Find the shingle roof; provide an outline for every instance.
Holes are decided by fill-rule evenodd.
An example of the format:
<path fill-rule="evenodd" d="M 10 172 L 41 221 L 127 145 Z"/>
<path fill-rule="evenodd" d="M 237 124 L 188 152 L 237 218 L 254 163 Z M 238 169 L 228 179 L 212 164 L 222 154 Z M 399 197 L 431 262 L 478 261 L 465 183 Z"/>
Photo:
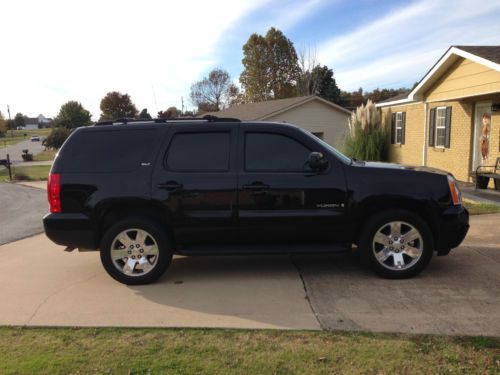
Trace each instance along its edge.
<path fill-rule="evenodd" d="M 339 110 L 349 113 L 348 110 L 336 104 L 332 103 L 313 95 L 308 96 L 296 97 L 291 98 L 271 100 L 261 102 L 240 104 L 241 105 L 235 105 L 217 112 L 204 113 L 203 115 L 214 115 L 220 117 L 226 117 L 237 118 L 241 120 L 258 120 L 269 116 L 274 113 L 282 111 L 308 101 L 315 99 L 320 100 Z"/>
<path fill-rule="evenodd" d="M 382 103 L 395 101 L 398 100 L 405 99 L 407 98 L 410 91 L 406 91 L 408 92 L 402 93 L 397 95 L 379 102 L 377 103 Z"/>
<path fill-rule="evenodd" d="M 458 45 L 453 47 L 455 47 L 462 50 L 491 61 L 500 64 L 500 46 L 462 46 Z"/>

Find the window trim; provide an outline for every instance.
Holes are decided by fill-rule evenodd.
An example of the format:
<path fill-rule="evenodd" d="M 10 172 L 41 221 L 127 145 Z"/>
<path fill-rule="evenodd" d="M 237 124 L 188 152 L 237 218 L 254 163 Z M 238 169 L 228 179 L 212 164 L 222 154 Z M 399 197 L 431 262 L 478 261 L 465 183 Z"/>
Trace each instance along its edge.
<path fill-rule="evenodd" d="M 279 173 L 288 174 L 286 173 L 299 174 L 310 173 L 314 171 L 310 170 L 300 170 L 292 169 L 288 170 L 272 169 L 274 170 L 268 169 L 263 170 L 259 169 L 247 169 L 246 163 L 247 139 L 247 134 L 269 134 L 276 135 L 284 137 L 289 138 L 298 143 L 308 150 L 310 154 L 312 151 L 310 147 L 309 147 L 300 140 L 287 134 L 281 133 L 276 131 L 254 130 L 245 131 L 243 135 L 243 140 L 244 144 L 243 151 L 243 171 L 246 173 Z"/>
<path fill-rule="evenodd" d="M 442 106 L 438 107 L 435 107 L 435 111 L 434 128 L 434 148 L 444 149 L 446 144 L 446 106 Z M 438 145 L 438 139 L 437 135 L 438 125 L 438 114 L 440 110 L 444 111 L 444 117 L 441 117 L 445 120 L 442 126 L 439 126 L 439 129 L 443 129 L 445 133 L 443 140 L 443 144 L 442 145 Z"/>
<path fill-rule="evenodd" d="M 404 112 L 400 111 L 399 112 L 395 112 L 395 121 L 394 132 L 395 130 L 394 139 L 394 144 L 398 145 L 402 145 L 403 133 L 403 113 Z M 398 129 L 400 132 L 400 139 L 398 142 Z M 398 115 L 400 117 L 399 120 L 398 119 Z M 399 121 L 399 125 L 398 127 L 398 122 Z"/>
<path fill-rule="evenodd" d="M 231 171 L 232 149 L 231 145 L 232 143 L 232 134 L 231 130 L 219 130 L 215 131 L 178 131 L 173 133 L 169 141 L 168 147 L 167 147 L 163 161 L 163 165 L 165 170 L 172 172 L 179 173 L 227 173 Z M 168 163 L 168 157 L 174 140 L 177 135 L 192 134 L 221 134 L 227 134 L 229 138 L 228 157 L 227 169 L 176 169 L 172 168 Z"/>

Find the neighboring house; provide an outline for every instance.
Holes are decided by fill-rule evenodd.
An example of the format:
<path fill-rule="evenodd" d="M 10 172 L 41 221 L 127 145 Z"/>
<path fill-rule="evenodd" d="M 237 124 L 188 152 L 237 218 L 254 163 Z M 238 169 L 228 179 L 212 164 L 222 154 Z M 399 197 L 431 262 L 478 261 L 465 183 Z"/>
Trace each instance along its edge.
<path fill-rule="evenodd" d="M 475 169 L 481 165 L 492 165 L 500 155 L 500 46 L 451 46 L 422 79 L 415 88 L 405 95 L 401 95 L 376 104 L 391 125 L 391 144 L 390 155 L 391 161 L 414 165 L 424 165 L 450 171 L 458 180 L 471 181 Z"/>
<path fill-rule="evenodd" d="M 51 118 L 47 118 L 40 114 L 39 116 L 34 118 L 30 118 L 26 117 L 25 120 L 25 129 L 32 129 L 45 128 L 50 127 L 52 120 Z"/>
<path fill-rule="evenodd" d="M 348 130 L 348 125 L 351 112 L 345 108 L 314 95 L 297 97 L 236 105 L 220 111 L 206 114 L 222 117 L 226 117 L 237 118 L 241 120 L 260 120 L 278 122 L 285 122 L 296 125 L 311 132 L 328 143 L 337 147 L 342 145 Z"/>

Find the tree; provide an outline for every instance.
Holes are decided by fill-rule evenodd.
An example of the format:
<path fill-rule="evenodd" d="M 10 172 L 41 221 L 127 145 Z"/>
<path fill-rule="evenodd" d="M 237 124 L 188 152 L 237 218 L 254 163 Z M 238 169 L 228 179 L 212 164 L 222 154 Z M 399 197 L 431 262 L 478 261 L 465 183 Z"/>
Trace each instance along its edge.
<path fill-rule="evenodd" d="M 253 33 L 243 47 L 243 51 L 244 57 L 242 61 L 244 69 L 240 76 L 240 82 L 244 91 L 244 100 L 250 102 L 262 101 L 270 99 L 277 99 L 297 96 L 296 86 L 300 71 L 297 55 L 292 42 L 279 30 L 273 27 L 263 36 Z"/>
<path fill-rule="evenodd" d="M 143 120 L 152 120 L 152 117 L 148 112 L 147 108 L 144 108 L 139 114 L 138 119 Z"/>
<path fill-rule="evenodd" d="M 210 71 L 206 77 L 199 81 L 192 84 L 191 88 L 190 97 L 193 104 L 198 107 L 198 111 L 203 110 L 218 111 L 230 105 L 233 98 L 239 94 L 239 89 L 232 83 L 231 78 L 228 72 L 220 68 L 215 68 Z"/>
<path fill-rule="evenodd" d="M 7 124 L 4 118 L 2 113 L 0 111 L 0 138 L 5 136 L 7 129 Z"/>
<path fill-rule="evenodd" d="M 49 134 L 44 140 L 42 144 L 47 148 L 52 149 L 59 149 L 68 137 L 69 136 L 71 131 L 68 128 L 64 127 L 55 127 L 57 128 L 53 128 Z"/>
<path fill-rule="evenodd" d="M 67 129 L 71 129 L 79 127 L 84 126 L 90 125 L 92 123 L 91 119 L 91 115 L 89 111 L 84 108 L 79 102 L 75 101 L 68 101 L 62 105 L 57 115 L 54 119 L 52 125 L 54 127 L 62 127 Z"/>
<path fill-rule="evenodd" d="M 16 113 L 15 117 L 14 118 L 14 128 L 17 129 L 17 127 L 24 127 L 25 125 L 25 120 L 26 116 L 25 116 L 21 113 Z"/>
<path fill-rule="evenodd" d="M 158 112 L 158 118 L 163 119 L 169 119 L 176 118 L 181 116 L 181 111 L 174 106 L 170 106 L 172 107 L 167 108 L 167 110 Z"/>
<path fill-rule="evenodd" d="M 130 96 L 127 94 L 122 94 L 119 92 L 114 91 L 106 94 L 106 96 L 102 99 L 100 104 L 101 114 L 100 120 L 110 120 L 128 118 L 134 118 L 138 115 L 138 110 L 131 100 Z"/>

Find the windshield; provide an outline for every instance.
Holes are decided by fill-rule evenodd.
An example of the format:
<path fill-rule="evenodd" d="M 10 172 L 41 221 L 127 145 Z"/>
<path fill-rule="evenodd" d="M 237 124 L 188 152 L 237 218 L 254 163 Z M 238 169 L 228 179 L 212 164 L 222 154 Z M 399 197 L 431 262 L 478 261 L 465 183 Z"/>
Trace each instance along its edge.
<path fill-rule="evenodd" d="M 317 137 L 310 132 L 301 128 L 299 128 L 302 132 L 306 133 L 310 138 L 312 138 L 323 146 L 331 152 L 342 161 L 347 164 L 351 164 L 352 162 L 351 158 L 348 157 L 342 153 L 332 146 L 327 143 L 321 139 Z"/>

